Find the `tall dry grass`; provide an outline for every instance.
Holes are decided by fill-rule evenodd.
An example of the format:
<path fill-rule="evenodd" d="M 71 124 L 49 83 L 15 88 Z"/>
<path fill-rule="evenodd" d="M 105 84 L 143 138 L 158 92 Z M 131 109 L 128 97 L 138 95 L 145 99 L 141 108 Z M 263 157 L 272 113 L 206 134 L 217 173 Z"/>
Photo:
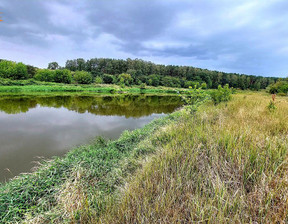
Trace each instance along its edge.
<path fill-rule="evenodd" d="M 101 223 L 288 223 L 288 158 L 287 154 L 288 146 L 288 103 L 287 98 L 276 98 L 277 109 L 272 112 L 267 109 L 271 97 L 262 93 L 246 93 L 236 95 L 228 105 L 221 104 L 216 107 L 209 105 L 202 106 L 195 116 L 184 115 L 180 122 L 160 133 L 153 139 L 157 144 L 157 152 L 127 184 L 118 198 L 110 203 L 105 213 L 94 221 Z"/>

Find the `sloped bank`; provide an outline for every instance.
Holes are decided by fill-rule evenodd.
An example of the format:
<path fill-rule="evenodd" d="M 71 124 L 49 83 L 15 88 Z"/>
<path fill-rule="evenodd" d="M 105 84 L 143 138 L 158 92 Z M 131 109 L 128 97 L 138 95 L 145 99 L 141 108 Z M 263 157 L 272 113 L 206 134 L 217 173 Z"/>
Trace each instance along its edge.
<path fill-rule="evenodd" d="M 61 223 L 76 220 L 86 220 L 99 215 L 105 210 L 106 204 L 113 195 L 118 186 L 121 186 L 127 176 L 132 174 L 139 166 L 142 159 L 146 155 L 155 151 L 156 140 L 153 144 L 152 138 L 159 130 L 166 126 L 179 120 L 181 115 L 181 110 L 165 117 L 155 120 L 142 128 L 130 132 L 126 130 L 117 141 L 107 141 L 101 138 L 96 139 L 92 144 L 84 145 L 72 150 L 63 157 L 44 162 L 32 174 L 23 174 L 7 183 L 0 186 L 0 223 L 9 223 L 20 222 L 25 219 L 32 223 L 55 222 Z"/>

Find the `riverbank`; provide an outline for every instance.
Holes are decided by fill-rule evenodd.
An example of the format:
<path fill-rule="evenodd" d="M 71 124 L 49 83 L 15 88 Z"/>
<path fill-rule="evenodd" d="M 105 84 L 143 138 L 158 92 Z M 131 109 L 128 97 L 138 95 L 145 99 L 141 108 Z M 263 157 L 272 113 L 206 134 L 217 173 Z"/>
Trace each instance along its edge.
<path fill-rule="evenodd" d="M 71 151 L 64 158 L 57 158 L 40 166 L 34 173 L 23 175 L 0 187 L 0 219 L 3 223 L 26 221 L 26 223 L 75 223 L 79 221 L 83 223 L 153 223 L 157 222 L 168 223 L 186 222 L 231 223 L 284 223 L 288 221 L 288 158 L 287 154 L 288 142 L 287 98 L 276 98 L 276 109 L 269 110 L 270 95 L 264 93 L 249 92 L 234 95 L 232 101 L 215 106 L 210 102 L 203 104 L 193 116 L 183 109 L 165 117 L 154 121 L 143 128 L 130 132 L 124 132 L 117 141 L 107 141 L 98 138 L 93 144 L 80 147 Z"/>
<path fill-rule="evenodd" d="M 121 87 L 117 85 L 101 84 L 86 85 L 66 84 L 45 83 L 45 85 L 40 83 L 39 85 L 25 85 L 21 86 L 17 85 L 7 86 L 0 86 L 0 94 L 9 93 L 19 93 L 24 94 L 49 92 L 53 93 L 54 92 L 66 92 L 89 93 L 109 93 L 113 94 L 117 93 L 120 94 L 124 93 L 139 94 L 170 94 L 187 93 L 188 89 L 179 88 L 165 87 L 154 87 L 148 86 L 140 88 L 140 86 L 133 86 L 129 87 L 127 86 Z"/>

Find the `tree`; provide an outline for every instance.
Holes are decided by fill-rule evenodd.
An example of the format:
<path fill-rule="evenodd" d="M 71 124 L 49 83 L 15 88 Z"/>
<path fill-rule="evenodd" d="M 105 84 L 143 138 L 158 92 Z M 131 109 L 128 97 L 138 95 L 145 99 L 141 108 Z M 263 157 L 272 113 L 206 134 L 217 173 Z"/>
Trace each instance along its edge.
<path fill-rule="evenodd" d="M 133 80 L 130 74 L 124 73 L 123 73 L 119 75 L 118 78 L 118 83 L 120 84 L 124 84 L 128 86 L 132 84 Z"/>
<path fill-rule="evenodd" d="M 11 61 L 3 60 L 0 63 L 0 77 L 5 78 L 13 79 L 16 80 L 23 79 L 27 79 L 28 77 L 27 66 L 22 63 L 16 63 Z"/>
<path fill-rule="evenodd" d="M 63 83 L 70 84 L 72 80 L 72 76 L 70 71 L 66 69 L 62 70 L 56 70 L 55 72 L 54 81 L 58 83 Z"/>
<path fill-rule="evenodd" d="M 38 71 L 37 69 L 36 76 L 35 74 L 34 78 L 39 81 L 50 82 L 54 82 L 55 75 L 55 71 L 47 69 L 39 69 Z"/>
<path fill-rule="evenodd" d="M 12 77 L 12 79 L 20 80 L 23 79 L 27 79 L 28 77 L 28 75 L 27 66 L 22 63 L 17 63 L 15 67 L 16 69 L 16 71 Z"/>
<path fill-rule="evenodd" d="M 60 66 L 59 66 L 57 62 L 52 62 L 48 64 L 48 69 L 54 70 L 59 69 Z"/>

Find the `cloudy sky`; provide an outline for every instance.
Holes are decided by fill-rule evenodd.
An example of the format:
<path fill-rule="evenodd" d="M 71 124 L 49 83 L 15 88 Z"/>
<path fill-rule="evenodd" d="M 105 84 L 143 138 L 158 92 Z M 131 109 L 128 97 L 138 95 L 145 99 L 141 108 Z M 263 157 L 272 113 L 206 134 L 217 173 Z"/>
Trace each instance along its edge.
<path fill-rule="evenodd" d="M 286 77 L 288 73 L 288 0 L 282 0 L 176 0 L 45 0 L 1 0 L 0 5 L 1 18 L 0 27 L 0 58 L 23 62 L 41 67 L 47 67 L 49 62 L 56 61 L 63 66 L 67 59 L 83 58 L 88 59 L 96 57 L 123 58 L 139 58 L 162 64 L 189 65 L 216 70 L 257 75 Z"/>

